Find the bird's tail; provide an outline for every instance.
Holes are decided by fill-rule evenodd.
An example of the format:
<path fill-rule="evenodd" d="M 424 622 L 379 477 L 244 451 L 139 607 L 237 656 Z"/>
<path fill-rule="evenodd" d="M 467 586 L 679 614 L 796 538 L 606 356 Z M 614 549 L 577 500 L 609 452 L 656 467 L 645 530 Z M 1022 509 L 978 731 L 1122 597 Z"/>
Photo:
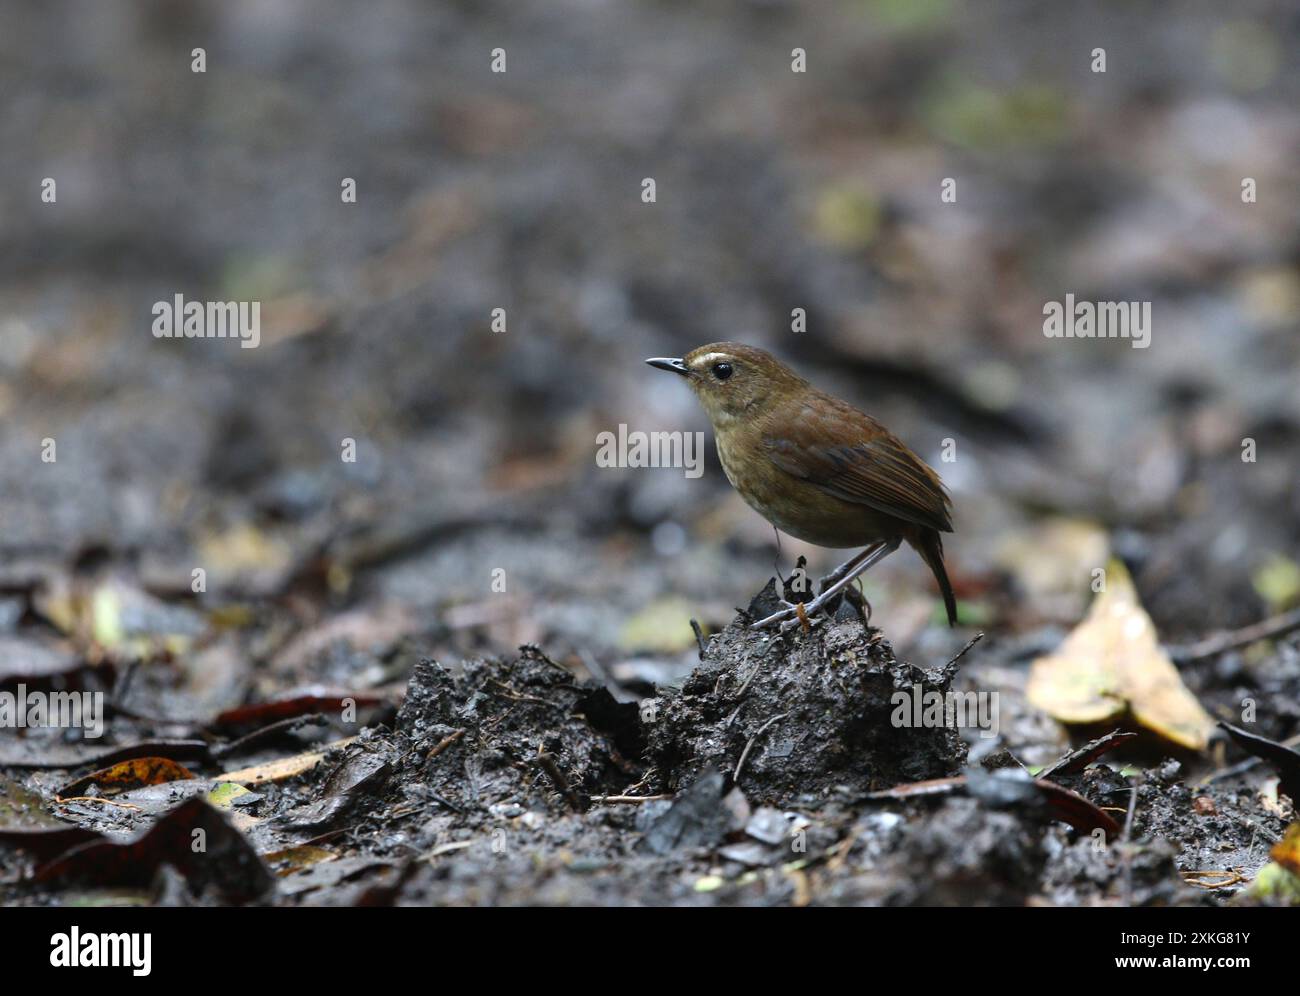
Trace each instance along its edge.
<path fill-rule="evenodd" d="M 937 582 L 942 594 L 950 626 L 955 626 L 957 621 L 957 611 L 956 600 L 944 565 L 942 541 L 937 530 L 918 530 L 907 539 L 930 568 Z"/>

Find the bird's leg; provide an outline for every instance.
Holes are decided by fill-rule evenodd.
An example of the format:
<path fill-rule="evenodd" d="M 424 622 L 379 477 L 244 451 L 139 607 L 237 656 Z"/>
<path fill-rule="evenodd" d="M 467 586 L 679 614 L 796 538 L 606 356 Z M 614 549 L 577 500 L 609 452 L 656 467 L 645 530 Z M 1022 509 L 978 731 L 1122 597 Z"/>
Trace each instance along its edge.
<path fill-rule="evenodd" d="M 780 569 L 779 553 L 780 541 L 777 532 L 778 553 L 775 565 L 777 589 L 775 599 L 782 608 L 780 611 L 798 615 L 804 602 L 809 601 L 811 593 L 808 589 L 807 573 L 805 569 L 806 559 L 801 555 L 798 559 L 789 579 L 782 576 Z M 796 601 L 790 601 L 784 596 L 792 590 Z"/>
<path fill-rule="evenodd" d="M 823 580 L 823 591 L 827 590 L 827 582 L 833 585 L 865 560 L 884 544 L 877 543 L 858 553 L 837 568 Z M 797 618 L 797 606 L 781 597 L 782 608 L 768 617 L 751 624 L 751 628 L 760 629 Z M 805 612 L 811 612 L 815 599 L 805 603 Z"/>
<path fill-rule="evenodd" d="M 779 530 L 773 525 L 774 536 L 776 541 L 776 552 L 774 560 L 774 568 L 780 589 L 779 593 L 783 593 L 784 589 L 785 581 L 781 573 L 781 543 Z"/>
<path fill-rule="evenodd" d="M 855 566 L 861 554 L 840 565 L 831 572 L 820 579 L 820 590 L 824 591 L 833 585 Z M 872 608 L 863 591 L 859 574 L 856 600 L 861 602 L 861 607 L 864 611 L 864 626 L 868 628 L 872 614 Z"/>
<path fill-rule="evenodd" d="M 860 555 L 860 560 L 829 587 L 824 589 L 816 598 L 805 606 L 805 610 L 810 614 L 821 610 L 841 590 L 866 572 L 870 567 L 898 549 L 901 544 L 900 539 L 892 539 L 869 548 Z M 782 632 L 792 628 L 795 622 L 786 621 L 781 625 Z"/>
<path fill-rule="evenodd" d="M 874 544 L 852 558 L 833 573 L 840 575 L 815 598 L 804 605 L 805 612 L 810 615 L 820 610 L 844 587 L 890 553 L 899 548 L 900 540 L 893 539 Z M 760 629 L 780 624 L 783 631 L 797 623 L 797 613 L 792 607 L 783 609 L 763 619 L 751 624 L 751 628 Z"/>
<path fill-rule="evenodd" d="M 824 590 L 838 581 L 857 565 L 862 559 L 873 551 L 880 544 L 874 544 L 865 550 L 853 556 L 820 579 L 820 587 Z"/>
<path fill-rule="evenodd" d="M 774 536 L 776 541 L 776 553 L 774 561 L 774 568 L 777 585 L 777 599 L 784 608 L 794 610 L 796 603 L 788 601 L 784 596 L 790 582 L 783 575 L 781 569 L 781 550 L 780 531 L 773 525 Z M 802 569 L 805 561 L 802 555 L 798 560 L 794 571 L 791 576 L 792 580 L 795 573 Z"/>

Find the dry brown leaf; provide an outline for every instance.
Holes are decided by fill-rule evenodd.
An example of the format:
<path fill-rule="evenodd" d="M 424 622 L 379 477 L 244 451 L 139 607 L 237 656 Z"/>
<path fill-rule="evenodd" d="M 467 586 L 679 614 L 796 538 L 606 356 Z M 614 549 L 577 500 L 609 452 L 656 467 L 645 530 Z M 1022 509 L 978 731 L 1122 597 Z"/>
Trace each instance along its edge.
<path fill-rule="evenodd" d="M 165 757 L 150 756 L 126 760 L 83 776 L 61 788 L 57 794 L 63 798 L 79 795 L 91 786 L 97 786 L 102 794 L 115 794 L 144 786 L 157 785 L 179 780 L 189 780 L 195 777 L 187 768 Z"/>
<path fill-rule="evenodd" d="M 1177 669 L 1158 642 L 1155 627 L 1141 605 L 1129 574 L 1120 561 L 1112 561 L 1106 571 L 1106 590 L 1096 597 L 1087 615 L 1054 653 L 1037 659 L 1032 666 L 1027 691 L 1030 702 L 1064 723 L 1088 723 L 1114 720 L 1127 711 L 1142 725 L 1182 746 L 1198 750 L 1205 748 L 1214 727 L 1213 721 L 1183 684 Z"/>

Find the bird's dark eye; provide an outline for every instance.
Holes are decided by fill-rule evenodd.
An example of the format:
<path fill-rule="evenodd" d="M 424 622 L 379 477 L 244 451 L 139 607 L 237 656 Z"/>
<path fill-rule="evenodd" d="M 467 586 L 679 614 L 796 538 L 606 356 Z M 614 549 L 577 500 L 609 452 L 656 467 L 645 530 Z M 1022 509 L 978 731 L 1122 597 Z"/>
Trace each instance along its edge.
<path fill-rule="evenodd" d="M 729 378 L 734 372 L 731 364 L 726 362 L 720 362 L 712 365 L 712 373 L 718 380 L 723 381 Z"/>

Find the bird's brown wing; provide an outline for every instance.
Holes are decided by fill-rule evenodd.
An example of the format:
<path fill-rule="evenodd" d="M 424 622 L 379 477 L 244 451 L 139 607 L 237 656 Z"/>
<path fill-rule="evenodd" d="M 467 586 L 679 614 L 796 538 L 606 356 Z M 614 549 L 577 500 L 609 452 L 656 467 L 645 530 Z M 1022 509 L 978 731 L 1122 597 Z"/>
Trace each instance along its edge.
<path fill-rule="evenodd" d="M 819 405 L 817 411 L 804 405 L 798 419 L 782 419 L 779 427 L 769 424 L 763 433 L 763 447 L 776 467 L 842 500 L 862 504 L 897 518 L 941 531 L 951 532 L 948 498 L 939 477 L 904 444 L 877 421 L 846 404 L 829 399 L 834 403 Z"/>

